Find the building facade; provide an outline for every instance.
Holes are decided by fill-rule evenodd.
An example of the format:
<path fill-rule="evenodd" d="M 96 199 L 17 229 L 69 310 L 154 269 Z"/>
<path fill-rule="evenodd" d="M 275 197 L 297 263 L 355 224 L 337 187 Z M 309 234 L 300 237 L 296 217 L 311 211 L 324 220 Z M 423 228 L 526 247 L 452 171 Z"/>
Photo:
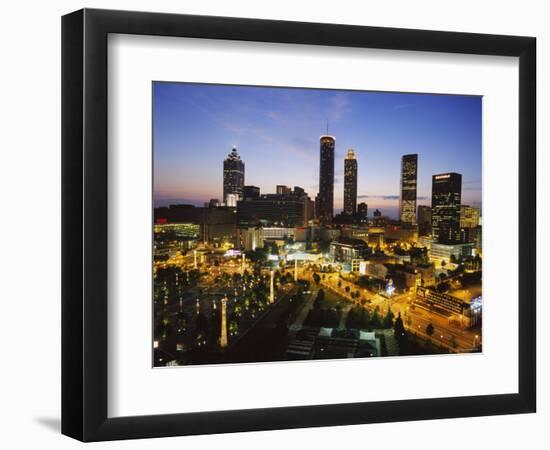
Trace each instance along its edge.
<path fill-rule="evenodd" d="M 416 221 L 417 181 L 417 175 L 418 155 L 416 154 L 402 155 L 401 168 L 400 199 L 399 204 L 399 218 L 402 223 L 414 225 Z"/>
<path fill-rule="evenodd" d="M 426 205 L 419 205 L 417 208 L 417 220 L 418 230 L 419 236 L 426 236 L 431 234 L 431 219 L 432 221 L 431 207 Z"/>
<path fill-rule="evenodd" d="M 460 216 L 461 194 L 462 175 L 457 173 L 446 173 L 432 176 L 432 234 L 434 242 L 444 244 L 455 244 L 460 243 Z"/>
<path fill-rule="evenodd" d="M 260 188 L 256 186 L 250 185 L 248 185 L 243 187 L 243 200 L 250 200 L 257 199 L 260 195 Z"/>
<path fill-rule="evenodd" d="M 363 202 L 362 202 L 358 204 L 357 209 L 357 214 L 358 222 L 361 224 L 367 224 L 368 222 L 368 207 L 367 203 Z"/>
<path fill-rule="evenodd" d="M 319 191 L 316 202 L 316 206 L 318 219 L 321 224 L 328 224 L 332 223 L 333 215 L 334 193 L 334 168 L 335 140 L 334 136 L 324 135 L 320 137 L 320 160 L 319 183 Z"/>
<path fill-rule="evenodd" d="M 344 213 L 349 216 L 355 216 L 357 211 L 357 182 L 358 166 L 354 150 L 350 148 L 347 153 L 347 156 L 344 161 Z"/>
<path fill-rule="evenodd" d="M 236 247 L 237 247 L 245 251 L 252 251 L 257 249 L 255 248 L 262 248 L 264 245 L 264 235 L 262 227 L 237 227 L 236 243 Z"/>
<path fill-rule="evenodd" d="M 474 228 L 480 226 L 480 209 L 476 207 L 472 207 L 468 205 L 461 205 L 460 210 L 460 228 Z"/>
<path fill-rule="evenodd" d="M 234 147 L 226 158 L 223 163 L 223 197 L 224 201 L 227 206 L 236 206 L 236 202 L 243 198 L 243 191 L 245 176 L 245 164 L 241 159 L 236 148 Z"/>
<path fill-rule="evenodd" d="M 330 255 L 331 261 L 346 265 L 351 268 L 353 260 L 364 260 L 371 254 L 371 250 L 363 240 L 350 238 L 341 237 L 330 244 Z"/>
<path fill-rule="evenodd" d="M 256 225 L 260 223 L 266 226 L 293 227 L 297 227 L 306 226 L 313 214 L 313 205 L 311 200 L 302 188 L 295 188 L 294 192 L 283 194 L 263 194 L 256 197 L 245 197 L 245 199 L 237 202 L 237 211 L 238 221 L 240 225 Z"/>

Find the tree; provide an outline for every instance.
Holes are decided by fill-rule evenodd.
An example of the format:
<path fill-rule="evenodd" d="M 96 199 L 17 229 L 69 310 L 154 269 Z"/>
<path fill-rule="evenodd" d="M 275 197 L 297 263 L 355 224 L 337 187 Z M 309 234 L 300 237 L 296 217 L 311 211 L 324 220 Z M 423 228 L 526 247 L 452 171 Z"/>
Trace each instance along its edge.
<path fill-rule="evenodd" d="M 393 325 L 393 321 L 394 315 L 391 310 L 391 308 L 388 308 L 388 311 L 383 321 L 383 327 L 386 328 L 391 328 Z"/>
<path fill-rule="evenodd" d="M 408 335 L 404 327 L 400 312 L 394 323 L 394 336 L 398 343 L 401 356 L 408 353 Z"/>
<path fill-rule="evenodd" d="M 435 330 L 433 324 L 431 323 L 429 323 L 426 328 L 426 334 L 430 337 L 432 336 Z"/>
<path fill-rule="evenodd" d="M 312 277 L 316 284 L 319 285 L 319 284 L 321 280 L 320 276 L 316 273 L 314 273 Z"/>
<path fill-rule="evenodd" d="M 379 308 L 380 307 L 376 306 L 373 313 L 370 323 L 373 328 L 380 328 L 381 324 L 381 321 L 379 312 Z"/>

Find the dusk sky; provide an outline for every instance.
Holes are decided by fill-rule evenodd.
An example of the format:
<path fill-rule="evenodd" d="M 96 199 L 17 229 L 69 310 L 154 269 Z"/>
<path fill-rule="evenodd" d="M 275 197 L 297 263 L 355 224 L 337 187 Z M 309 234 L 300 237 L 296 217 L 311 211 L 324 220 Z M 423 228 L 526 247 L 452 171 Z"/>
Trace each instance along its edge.
<path fill-rule="evenodd" d="M 354 148 L 358 162 L 358 203 L 364 200 L 369 206 L 369 217 L 376 208 L 395 219 L 397 215 L 401 155 L 411 153 L 418 153 L 418 204 L 430 204 L 432 174 L 454 171 L 462 174 L 462 204 L 481 206 L 482 97 L 418 94 L 254 87 L 155 82 L 153 88 L 154 205 L 161 206 L 176 203 L 189 203 L 201 206 L 211 198 L 222 199 L 223 161 L 235 144 L 245 165 L 245 184 L 259 186 L 262 193 L 273 193 L 277 184 L 303 187 L 313 200 L 318 191 L 319 173 L 319 137 L 327 131 L 336 138 L 335 175 L 335 212 L 340 212 L 343 202 L 343 167 L 347 149 Z"/>

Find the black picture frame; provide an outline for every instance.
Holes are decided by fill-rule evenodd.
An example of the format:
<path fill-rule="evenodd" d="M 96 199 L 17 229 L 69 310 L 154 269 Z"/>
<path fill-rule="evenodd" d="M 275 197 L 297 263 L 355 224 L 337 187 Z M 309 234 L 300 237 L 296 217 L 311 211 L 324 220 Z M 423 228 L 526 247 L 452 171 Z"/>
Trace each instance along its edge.
<path fill-rule="evenodd" d="M 341 425 L 535 412 L 536 406 L 536 73 L 536 38 L 478 34 L 233 18 L 84 9 L 62 17 L 62 433 L 83 441 L 91 441 Z M 510 56 L 519 57 L 519 289 L 517 293 L 519 308 L 519 393 L 507 394 L 322 405 L 109 418 L 107 414 L 107 310 L 107 37 L 109 33 L 184 37 L 333 46 Z"/>

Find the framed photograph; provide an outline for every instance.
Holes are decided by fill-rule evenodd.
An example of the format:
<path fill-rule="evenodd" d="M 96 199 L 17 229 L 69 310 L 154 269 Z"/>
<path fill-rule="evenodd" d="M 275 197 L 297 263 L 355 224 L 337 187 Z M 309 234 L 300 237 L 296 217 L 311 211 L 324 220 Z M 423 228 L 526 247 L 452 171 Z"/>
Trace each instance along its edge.
<path fill-rule="evenodd" d="M 62 433 L 83 441 L 92 441 L 535 412 L 536 398 L 536 179 L 536 39 L 525 37 L 86 9 L 62 17 L 62 174 L 63 178 Z"/>

